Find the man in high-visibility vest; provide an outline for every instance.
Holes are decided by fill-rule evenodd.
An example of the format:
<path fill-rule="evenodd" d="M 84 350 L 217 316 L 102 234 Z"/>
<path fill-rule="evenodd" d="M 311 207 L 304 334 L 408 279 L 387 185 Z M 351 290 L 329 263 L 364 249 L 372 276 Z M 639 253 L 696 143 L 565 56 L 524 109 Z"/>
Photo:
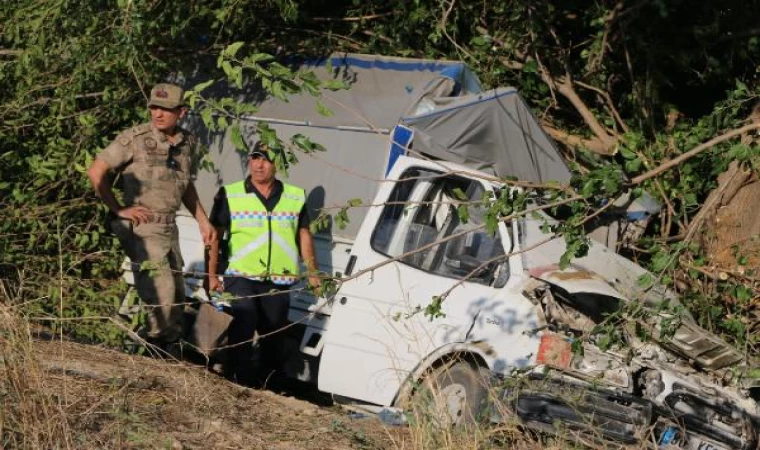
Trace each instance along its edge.
<path fill-rule="evenodd" d="M 244 383 L 252 382 L 254 374 L 261 378 L 281 368 L 284 346 L 281 329 L 287 324 L 289 304 L 289 291 L 300 279 L 299 254 L 306 268 L 308 283 L 317 290 L 320 285 L 315 257 L 313 237 L 309 229 L 309 217 L 305 206 L 306 198 L 304 189 L 283 182 L 275 178 L 276 170 L 273 153 L 258 141 L 248 157 L 249 176 L 243 180 L 223 186 L 216 195 L 209 220 L 216 228 L 220 239 L 212 243 L 209 253 L 209 292 L 223 291 L 232 295 L 230 302 L 233 319 L 228 330 L 229 350 L 224 374 L 232 380 Z M 251 373 L 252 343 L 255 331 L 260 335 L 260 369 L 258 374 Z M 226 264 L 223 280 L 219 277 L 220 257 Z"/>

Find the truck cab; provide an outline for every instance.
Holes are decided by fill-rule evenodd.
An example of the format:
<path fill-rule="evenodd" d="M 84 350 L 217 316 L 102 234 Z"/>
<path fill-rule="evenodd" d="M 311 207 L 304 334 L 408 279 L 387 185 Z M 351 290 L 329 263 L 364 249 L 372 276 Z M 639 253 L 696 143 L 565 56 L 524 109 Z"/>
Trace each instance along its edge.
<path fill-rule="evenodd" d="M 318 380 L 320 390 L 378 405 L 392 405 L 399 397 L 405 383 L 414 382 L 427 370 L 454 354 L 468 354 L 473 373 L 485 368 L 502 373 L 534 364 L 539 341 L 532 331 L 539 328 L 535 306 L 520 293 L 526 279 L 519 253 L 517 221 L 502 221 L 491 229 L 487 226 L 484 199 L 494 198 L 494 185 L 462 167 L 403 156 L 395 163 L 387 183 L 382 186 L 368 212 L 352 247 L 347 268 L 338 290 L 330 300 L 332 307 L 323 341 Z"/>

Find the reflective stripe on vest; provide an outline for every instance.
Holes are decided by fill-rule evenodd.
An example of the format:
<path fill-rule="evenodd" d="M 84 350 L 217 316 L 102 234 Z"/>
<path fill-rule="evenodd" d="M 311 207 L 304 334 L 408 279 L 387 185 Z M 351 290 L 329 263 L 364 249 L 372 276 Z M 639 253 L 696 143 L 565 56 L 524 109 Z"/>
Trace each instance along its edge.
<path fill-rule="evenodd" d="M 280 285 L 292 285 L 299 281 L 299 259 L 297 243 L 298 225 L 298 217 L 305 203 L 305 193 L 303 189 L 283 183 L 282 195 L 272 211 L 268 212 L 256 193 L 245 193 L 244 180 L 225 186 L 230 212 L 229 264 L 225 274 L 235 276 L 242 276 L 253 280 L 268 281 Z"/>

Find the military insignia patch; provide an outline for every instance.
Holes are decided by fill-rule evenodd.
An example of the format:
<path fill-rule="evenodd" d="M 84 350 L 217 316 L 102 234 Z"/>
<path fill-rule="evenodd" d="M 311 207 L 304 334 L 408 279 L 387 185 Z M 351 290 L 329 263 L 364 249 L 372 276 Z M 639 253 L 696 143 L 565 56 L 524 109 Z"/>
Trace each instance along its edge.
<path fill-rule="evenodd" d="M 157 143 L 154 139 L 150 138 L 146 138 L 144 142 L 146 148 L 150 149 L 154 149 L 157 147 Z"/>
<path fill-rule="evenodd" d="M 157 91 L 156 90 L 155 95 L 156 97 L 164 99 L 168 98 L 169 95 L 167 91 L 162 89 Z"/>

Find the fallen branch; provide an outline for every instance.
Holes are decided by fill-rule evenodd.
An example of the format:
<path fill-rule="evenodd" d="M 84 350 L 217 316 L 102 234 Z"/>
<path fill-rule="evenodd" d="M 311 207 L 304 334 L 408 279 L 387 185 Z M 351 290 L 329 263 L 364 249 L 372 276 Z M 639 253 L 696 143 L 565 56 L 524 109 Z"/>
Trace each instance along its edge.
<path fill-rule="evenodd" d="M 571 103 L 584 121 L 589 127 L 599 142 L 601 147 L 593 150 L 589 146 L 589 150 L 605 155 L 613 155 L 616 151 L 615 145 L 617 141 L 617 137 L 609 134 L 575 90 L 573 86 L 573 80 L 568 76 L 553 78 L 548 73 L 541 76 L 546 83 L 553 83 L 557 90 L 561 94 Z"/>
<path fill-rule="evenodd" d="M 712 139 L 677 157 L 663 164 L 656 168 L 634 178 L 630 181 L 634 185 L 638 185 L 678 165 L 702 152 L 734 137 L 739 136 L 749 131 L 760 129 L 760 123 L 747 125 L 731 131 Z"/>
<path fill-rule="evenodd" d="M 574 81 L 574 83 L 580 86 L 593 91 L 597 93 L 604 99 L 606 103 L 610 113 L 615 119 L 620 126 L 623 132 L 628 132 L 629 128 L 622 118 L 619 113 L 615 107 L 609 94 L 605 91 L 599 88 L 580 81 Z"/>
<path fill-rule="evenodd" d="M 680 261 L 681 266 L 687 269 L 696 271 L 715 281 L 725 281 L 732 277 L 754 283 L 760 282 L 760 278 L 748 274 L 744 272 L 725 268 L 717 266 L 711 268 L 699 267 L 684 261 Z"/>
<path fill-rule="evenodd" d="M 371 20 L 384 17 L 390 16 L 395 14 L 395 11 L 390 11 L 390 12 L 374 14 L 356 17 L 315 17 L 311 18 L 312 21 L 319 22 L 356 22 L 366 20 Z"/>
<path fill-rule="evenodd" d="M 542 126 L 547 133 L 554 139 L 569 147 L 582 147 L 594 153 L 605 155 L 615 154 L 611 151 L 610 153 L 609 144 L 597 138 L 586 138 L 571 134 L 567 132 L 554 127 L 546 123 L 542 123 Z"/>
<path fill-rule="evenodd" d="M 371 37 L 375 37 L 389 44 L 394 44 L 393 40 L 386 36 L 367 30 L 365 30 L 361 32 L 366 35 Z"/>

